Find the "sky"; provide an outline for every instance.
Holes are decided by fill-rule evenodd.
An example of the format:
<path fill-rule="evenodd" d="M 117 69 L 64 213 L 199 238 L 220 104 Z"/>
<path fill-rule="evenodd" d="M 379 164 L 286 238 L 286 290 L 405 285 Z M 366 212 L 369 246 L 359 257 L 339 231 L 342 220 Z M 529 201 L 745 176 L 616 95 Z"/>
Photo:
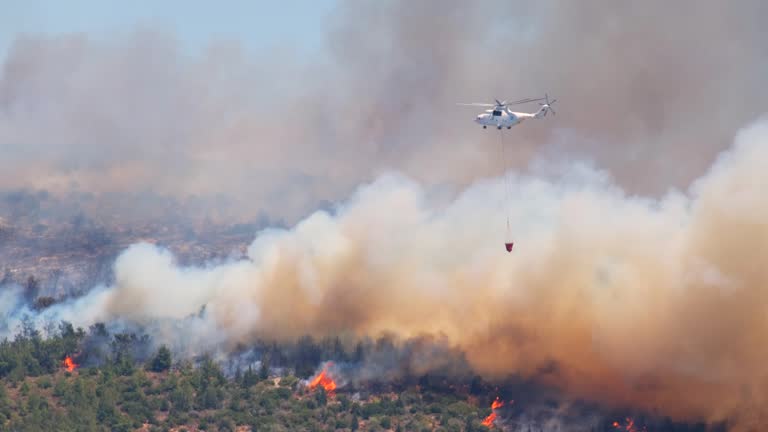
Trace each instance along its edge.
<path fill-rule="evenodd" d="M 13 40 L 21 34 L 36 34 L 87 33 L 89 37 L 113 37 L 116 33 L 129 32 L 142 27 L 163 28 L 173 33 L 185 48 L 193 50 L 203 48 L 212 41 L 223 39 L 239 41 L 246 50 L 256 53 L 279 44 L 287 44 L 308 54 L 314 53 L 321 45 L 324 20 L 334 10 L 335 2 L 331 0 L 301 1 L 297 0 L 275 1 L 259 1 L 233 0 L 221 2 L 170 0 L 161 2 L 144 0 L 129 2 L 86 0 L 56 1 L 36 0 L 24 1 L 0 0 L 0 58 L 4 58 Z"/>
<path fill-rule="evenodd" d="M 0 194 L 25 191 L 33 204 L 38 190 L 68 205 L 55 219 L 81 211 L 103 221 L 114 215 L 152 218 L 175 198 L 179 207 L 168 219 L 189 215 L 223 221 L 260 219 L 262 213 L 291 225 L 312 211 L 344 200 L 356 187 L 390 171 L 401 172 L 428 186 L 455 192 L 479 180 L 509 170 L 525 172 L 579 160 L 608 171 L 628 193 L 657 196 L 673 188 L 686 189 L 732 141 L 736 132 L 764 112 L 766 61 L 765 1 L 746 0 L 723 9 L 721 1 L 698 2 L 694 15 L 688 5 L 671 6 L 661 0 L 626 7 L 604 0 L 576 4 L 566 1 L 498 0 L 483 9 L 459 0 L 425 2 L 360 0 L 207 3 L 179 1 L 115 3 L 80 0 L 57 2 L 0 2 Z M 506 131 L 506 156 L 500 154 L 499 136 L 472 123 L 479 110 L 455 104 L 542 96 L 546 93 L 558 100 L 556 115 Z M 529 113 L 539 108 L 534 104 L 518 108 Z"/>

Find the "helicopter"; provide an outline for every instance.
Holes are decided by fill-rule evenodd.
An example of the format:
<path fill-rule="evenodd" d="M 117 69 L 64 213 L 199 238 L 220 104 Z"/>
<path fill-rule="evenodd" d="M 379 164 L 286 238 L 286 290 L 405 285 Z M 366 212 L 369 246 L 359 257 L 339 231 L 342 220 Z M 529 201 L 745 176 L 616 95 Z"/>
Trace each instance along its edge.
<path fill-rule="evenodd" d="M 458 103 L 458 105 L 471 106 L 479 106 L 494 107 L 477 116 L 474 121 L 479 124 L 485 129 L 489 126 L 495 126 L 500 130 L 504 127 L 509 129 L 527 119 L 532 118 L 538 119 L 546 116 L 550 110 L 555 116 L 556 112 L 550 107 L 558 100 L 554 99 L 550 101 L 546 93 L 544 98 L 528 98 L 510 102 L 495 100 L 496 104 L 478 103 Z M 541 107 L 536 113 L 514 112 L 509 109 L 510 105 L 524 104 L 530 102 L 540 102 Z M 539 101 L 545 101 L 543 104 Z"/>
<path fill-rule="evenodd" d="M 489 126 L 496 126 L 497 129 L 501 130 L 505 127 L 509 129 L 527 119 L 532 118 L 538 119 L 546 116 L 550 110 L 555 116 L 556 112 L 552 108 L 552 104 L 556 102 L 556 98 L 550 101 L 548 96 L 545 92 L 545 98 L 528 98 L 510 102 L 495 100 L 496 104 L 478 103 L 458 103 L 458 105 L 479 106 L 492 107 L 492 108 L 477 116 L 474 121 L 479 124 L 485 129 Z M 539 102 L 540 108 L 537 112 L 533 113 L 515 112 L 510 110 L 508 106 L 528 103 L 531 102 Z M 514 243 L 511 239 L 510 230 L 510 218 L 508 213 L 507 218 L 505 248 L 508 253 L 513 251 Z M 503 132 L 500 133 L 502 156 L 502 161 L 504 158 L 504 151 Z M 509 206 L 510 204 L 509 191 L 507 191 L 507 200 Z M 510 187 L 508 182 L 505 178 L 506 189 Z"/>

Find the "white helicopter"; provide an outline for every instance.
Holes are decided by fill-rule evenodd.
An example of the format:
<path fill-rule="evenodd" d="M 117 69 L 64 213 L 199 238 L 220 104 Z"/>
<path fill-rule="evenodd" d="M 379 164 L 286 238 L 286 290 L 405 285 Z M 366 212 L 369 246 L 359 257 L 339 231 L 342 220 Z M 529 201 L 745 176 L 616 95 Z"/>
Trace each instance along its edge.
<path fill-rule="evenodd" d="M 550 111 L 555 115 L 556 113 L 551 106 L 557 99 L 549 101 L 547 93 L 544 98 L 535 99 L 529 98 L 511 102 L 495 100 L 496 104 L 478 103 L 459 103 L 457 105 L 494 107 L 475 117 L 475 122 L 483 126 L 483 130 L 489 126 L 494 126 L 500 130 L 504 127 L 509 129 L 527 119 L 532 118 L 538 119 L 544 117 Z M 536 113 L 513 112 L 507 108 L 511 105 L 517 105 L 537 101 L 545 101 L 544 103 L 540 103 L 541 107 Z"/>

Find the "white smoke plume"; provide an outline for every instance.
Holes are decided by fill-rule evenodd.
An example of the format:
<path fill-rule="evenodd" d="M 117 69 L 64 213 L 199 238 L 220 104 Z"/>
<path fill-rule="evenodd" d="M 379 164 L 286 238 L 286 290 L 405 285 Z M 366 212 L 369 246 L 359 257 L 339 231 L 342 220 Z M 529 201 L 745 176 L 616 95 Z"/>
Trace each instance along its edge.
<path fill-rule="evenodd" d="M 45 310 L 38 321 L 65 319 L 83 327 L 99 320 L 140 323 L 156 329 L 155 338 L 188 353 L 230 348 L 262 336 L 285 341 L 303 335 L 376 335 L 387 331 L 404 338 L 428 334 L 440 335 L 465 352 L 470 365 L 489 377 L 513 373 L 533 376 L 554 362 L 556 369 L 544 377 L 573 395 L 609 402 L 625 403 L 681 418 L 740 419 L 744 428 L 765 417 L 768 351 L 763 342 L 768 332 L 767 309 L 768 203 L 763 192 L 768 188 L 768 121 L 762 119 L 739 132 L 733 144 L 688 191 L 671 190 L 659 200 L 628 195 L 603 172 L 575 164 L 558 176 L 512 176 L 510 216 L 516 247 L 510 255 L 503 250 L 506 205 L 503 179 L 480 180 L 447 203 L 413 180 L 393 172 L 361 187 L 332 213 L 317 211 L 290 228 L 259 232 L 245 259 L 203 267 L 181 268 L 168 251 L 146 243 L 130 246 L 115 262 L 116 284 L 96 289 L 86 296 Z M 6 292 L 0 302 L 6 315 L 21 316 Z"/>

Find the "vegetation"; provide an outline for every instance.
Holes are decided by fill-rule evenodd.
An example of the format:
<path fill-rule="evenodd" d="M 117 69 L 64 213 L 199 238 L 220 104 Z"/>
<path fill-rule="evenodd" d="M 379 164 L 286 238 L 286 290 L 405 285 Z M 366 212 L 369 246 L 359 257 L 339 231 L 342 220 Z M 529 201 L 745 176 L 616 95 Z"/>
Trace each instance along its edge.
<path fill-rule="evenodd" d="M 348 393 L 328 394 L 321 388 L 310 390 L 300 380 L 314 374 L 317 365 L 332 352 L 351 360 L 359 346 L 348 356 L 336 341 L 316 343 L 310 338 L 304 338 L 289 352 L 273 347 L 265 350 L 261 366 L 227 374 L 209 357 L 198 358 L 195 365 L 188 361 L 174 361 L 170 350 L 164 346 L 144 356 L 147 338 L 131 334 L 108 334 L 102 325 L 93 326 L 86 332 L 63 322 L 44 337 L 26 322 L 15 339 L 0 341 L 0 431 L 33 431 L 46 430 L 69 431 L 170 431 L 195 430 L 218 431 L 477 431 L 488 430 L 479 423 L 489 413 L 489 409 L 453 392 L 430 388 L 427 379 L 412 388 L 389 389 L 370 398 Z M 270 375 L 269 362 L 291 366 L 283 376 Z M 70 355 L 81 365 L 71 372 L 67 371 L 62 361 Z"/>

